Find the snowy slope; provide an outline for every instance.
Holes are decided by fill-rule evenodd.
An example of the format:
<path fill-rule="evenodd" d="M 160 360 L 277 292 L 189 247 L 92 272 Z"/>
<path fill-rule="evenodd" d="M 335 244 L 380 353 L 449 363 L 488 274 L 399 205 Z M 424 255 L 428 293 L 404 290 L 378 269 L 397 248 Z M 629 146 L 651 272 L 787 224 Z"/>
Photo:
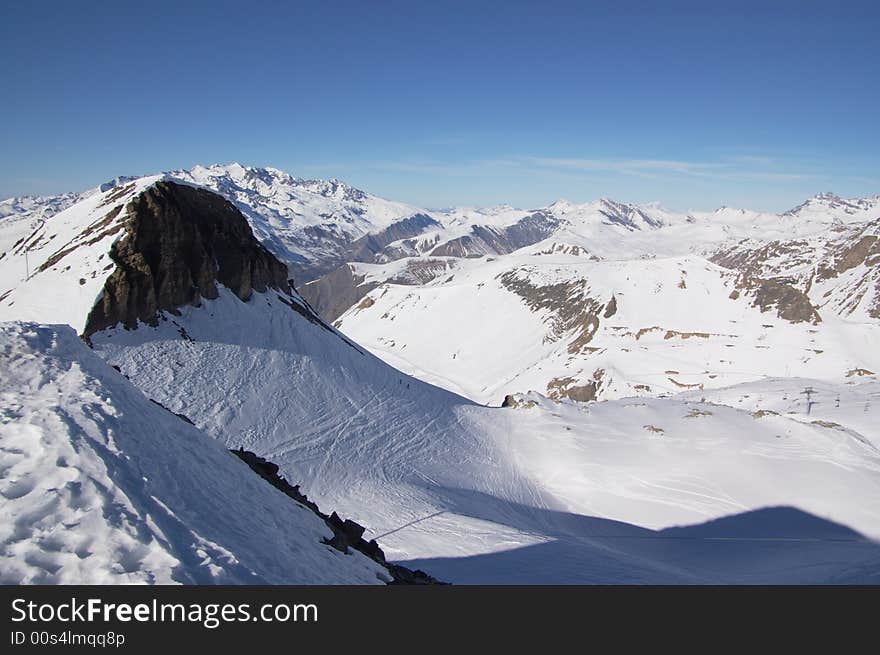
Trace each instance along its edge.
<path fill-rule="evenodd" d="M 0 416 L 0 466 L 4 472 L 0 484 L 0 580 L 4 584 L 32 583 L 41 584 L 191 583 L 208 584 L 327 584 L 382 583 L 388 572 L 357 552 L 344 555 L 321 542 L 333 535 L 322 520 L 261 480 L 218 442 L 145 398 L 138 390 L 89 350 L 69 327 L 16 323 L 0 324 Z"/>
<path fill-rule="evenodd" d="M 656 205 L 636 206 L 607 200 L 581 204 L 560 201 L 530 214 L 555 225 L 548 237 L 507 252 L 471 238 L 468 252 L 441 251 L 444 237 L 457 238 L 462 229 L 476 230 L 479 211 L 447 211 L 443 237 L 429 230 L 419 237 L 425 244 L 400 260 L 384 263 L 354 263 L 303 288 L 303 294 L 335 325 L 394 366 L 482 403 L 500 403 L 506 394 L 534 390 L 552 396 L 587 400 L 635 395 L 659 396 L 695 388 L 709 389 L 770 377 L 799 376 L 843 383 L 854 375 L 872 375 L 880 371 L 880 197 L 845 200 L 823 193 L 780 215 L 725 208 L 709 213 L 676 214 Z M 483 215 L 489 230 L 505 229 L 524 218 L 514 210 L 503 208 Z"/>
<path fill-rule="evenodd" d="M 0 200 L 0 219 L 2 227 L 0 231 L 0 252 L 5 252 L 32 233 L 45 220 L 89 195 L 89 191 L 83 194 L 69 193 L 57 196 L 41 197 L 31 196 L 17 197 Z"/>
<path fill-rule="evenodd" d="M 181 316 L 135 331 L 110 331 L 92 336 L 97 351 L 152 396 L 234 446 L 242 445 L 272 459 L 322 505 L 337 507 L 359 518 L 393 560 L 414 560 L 431 574 L 465 583 L 483 579 L 514 581 L 826 581 L 861 568 L 863 561 L 878 555 L 874 544 L 848 532 L 843 552 L 814 549 L 827 524 L 797 542 L 773 541 L 773 558 L 785 542 L 790 566 L 772 569 L 754 542 L 773 534 L 750 532 L 742 547 L 692 567 L 684 551 L 668 548 L 668 539 L 650 532 L 780 505 L 790 506 L 876 537 L 880 530 L 880 451 L 851 433 L 783 417 L 764 420 L 748 411 L 679 400 L 616 401 L 590 406 L 554 403 L 538 397 L 516 409 L 481 407 L 394 371 L 294 312 L 279 312 L 271 297 L 256 297 L 246 305 L 227 293 L 199 308 L 185 308 Z M 565 545 L 567 564 L 533 562 L 521 571 L 479 571 L 458 578 L 446 558 L 470 558 L 551 543 Z M 626 537 L 630 530 L 646 536 L 636 542 Z M 750 556 L 752 564 L 730 564 Z"/>
<path fill-rule="evenodd" d="M 104 193 L 116 187 L 122 186 L 135 179 L 128 177 L 118 177 L 98 187 L 79 192 L 69 192 L 51 196 L 28 196 L 14 197 L 0 200 L 0 254 L 8 251 L 20 239 L 24 239 L 51 217 L 97 193 Z"/>
<path fill-rule="evenodd" d="M 88 313 L 102 292 L 105 283 L 115 265 L 109 257 L 110 246 L 124 233 L 125 205 L 144 190 L 159 180 L 161 175 L 122 181 L 120 185 L 103 187 L 44 221 L 24 239 L 17 243 L 0 258 L 0 320 L 24 320 L 69 324 L 79 333 L 83 331 Z M 0 219 L 0 234 L 5 231 L 8 218 Z"/>
<path fill-rule="evenodd" d="M 695 256 L 619 261 L 593 261 L 587 257 L 563 254 L 515 254 L 492 259 L 461 260 L 429 283 L 417 285 L 382 282 L 336 322 L 341 330 L 398 368 L 484 403 L 499 404 L 506 394 L 533 390 L 552 395 L 573 397 L 573 392 L 604 399 L 634 395 L 657 396 L 695 388 L 715 388 L 771 376 L 797 376 L 845 382 L 856 372 L 880 372 L 880 325 L 822 311 L 821 323 L 783 318 L 774 304 L 763 309 L 754 305 L 757 294 L 739 286 L 737 273 Z M 366 280 L 385 272 L 358 265 Z"/>

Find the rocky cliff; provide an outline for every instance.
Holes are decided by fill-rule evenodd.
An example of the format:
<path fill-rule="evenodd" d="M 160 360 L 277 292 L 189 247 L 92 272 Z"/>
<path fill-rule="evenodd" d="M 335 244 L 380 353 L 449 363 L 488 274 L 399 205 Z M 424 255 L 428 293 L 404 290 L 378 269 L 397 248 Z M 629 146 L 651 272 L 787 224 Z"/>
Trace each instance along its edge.
<path fill-rule="evenodd" d="M 210 191 L 161 180 L 133 199 L 125 208 L 124 237 L 113 244 L 110 256 L 116 267 L 106 282 L 101 296 L 89 315 L 83 336 L 120 323 L 132 329 L 140 321 L 155 325 L 159 311 L 177 312 L 176 308 L 186 304 L 198 305 L 202 298 L 217 298 L 217 283 L 228 288 L 244 301 L 249 299 L 253 291 L 263 292 L 270 287 L 290 293 L 287 267 L 257 241 L 246 219 L 229 201 Z"/>

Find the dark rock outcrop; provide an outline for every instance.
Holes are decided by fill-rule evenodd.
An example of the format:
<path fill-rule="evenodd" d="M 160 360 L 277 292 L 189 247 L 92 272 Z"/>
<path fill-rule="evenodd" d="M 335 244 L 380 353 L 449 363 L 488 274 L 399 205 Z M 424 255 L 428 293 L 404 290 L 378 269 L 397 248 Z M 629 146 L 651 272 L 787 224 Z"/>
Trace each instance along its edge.
<path fill-rule="evenodd" d="M 533 399 L 527 397 L 520 394 L 506 394 L 501 405 L 502 408 L 523 409 L 530 409 L 537 406 L 537 402 Z"/>
<path fill-rule="evenodd" d="M 366 541 L 363 537 L 365 528 L 351 519 L 342 519 L 335 511 L 328 515 L 321 512 L 318 506 L 300 491 L 299 485 L 290 485 L 279 473 L 279 466 L 249 451 L 239 448 L 230 451 L 234 454 L 271 485 L 310 510 L 322 519 L 333 532 L 333 537 L 324 542 L 328 545 L 347 555 L 350 547 L 360 552 L 387 569 L 393 581 L 389 584 L 423 585 L 430 584 L 444 584 L 421 570 L 412 570 L 399 565 L 387 562 L 383 551 L 375 540 Z"/>
<path fill-rule="evenodd" d="M 818 279 L 828 279 L 836 277 L 853 268 L 862 264 L 870 268 L 880 265 L 880 237 L 875 234 L 866 234 L 853 243 L 846 243 L 836 249 L 832 255 L 829 262 L 824 262 L 818 267 L 817 274 Z M 876 221 L 877 227 L 880 227 L 880 221 Z"/>
<path fill-rule="evenodd" d="M 136 327 L 138 320 L 155 325 L 160 311 L 177 312 L 177 308 L 186 304 L 198 305 L 202 298 L 212 299 L 218 296 L 217 283 L 224 285 L 246 302 L 254 291 L 262 292 L 271 287 L 290 294 L 287 268 L 256 239 L 244 216 L 228 201 L 213 192 L 161 180 L 126 205 L 125 236 L 112 245 L 110 256 L 117 266 L 106 281 L 103 294 L 90 313 L 84 332 L 85 338 L 97 331 L 120 323 L 129 328 Z"/>
<path fill-rule="evenodd" d="M 577 380 L 573 377 L 560 377 L 552 379 L 547 386 L 547 396 L 556 401 L 566 398 L 575 401 L 585 403 L 595 401 L 600 393 L 607 384 L 605 369 L 600 368 L 594 371 L 591 379 L 580 385 L 576 384 Z"/>
<path fill-rule="evenodd" d="M 806 322 L 817 324 L 821 322 L 821 317 L 806 294 L 793 286 L 774 280 L 762 279 L 747 281 L 747 285 L 755 291 L 753 306 L 757 307 L 764 313 L 775 307 L 778 317 L 793 323 Z"/>
<path fill-rule="evenodd" d="M 600 301 L 588 295 L 589 288 L 585 280 L 576 280 L 539 286 L 531 281 L 528 268 L 521 268 L 505 272 L 498 277 L 505 288 L 521 297 L 533 311 L 548 310 L 553 314 L 550 333 L 545 337 L 545 341 L 557 340 L 570 333 L 577 334 L 568 345 L 568 352 L 572 354 L 580 353 L 589 343 L 600 327 L 599 317 L 604 304 Z"/>
<path fill-rule="evenodd" d="M 617 311 L 617 305 L 616 296 L 614 294 L 611 299 L 606 306 L 603 315 L 605 319 L 613 317 Z"/>

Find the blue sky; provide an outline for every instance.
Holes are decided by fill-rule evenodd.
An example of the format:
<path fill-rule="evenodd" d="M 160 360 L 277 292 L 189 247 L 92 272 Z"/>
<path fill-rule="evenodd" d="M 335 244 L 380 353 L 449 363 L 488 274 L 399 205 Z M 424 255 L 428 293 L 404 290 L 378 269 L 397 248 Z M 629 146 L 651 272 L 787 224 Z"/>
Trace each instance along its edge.
<path fill-rule="evenodd" d="M 843 2 L 425 2 L 214 2 L 5 2 L 0 29 L 0 77 L 5 94 L 0 104 L 0 196 L 84 189 L 121 174 L 138 174 L 216 162 L 274 166 L 306 177 L 337 177 L 374 193 L 424 206 L 511 204 L 536 207 L 561 197 L 580 202 L 604 196 L 635 202 L 659 201 L 674 209 L 711 208 L 723 204 L 781 211 L 822 190 L 852 196 L 880 194 L 880 86 L 879 3 Z"/>

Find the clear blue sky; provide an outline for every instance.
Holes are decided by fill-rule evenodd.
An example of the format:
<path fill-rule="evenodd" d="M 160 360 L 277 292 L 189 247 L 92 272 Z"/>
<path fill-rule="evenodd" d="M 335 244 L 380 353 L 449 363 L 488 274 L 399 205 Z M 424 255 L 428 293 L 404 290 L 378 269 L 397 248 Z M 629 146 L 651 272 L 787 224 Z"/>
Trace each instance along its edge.
<path fill-rule="evenodd" d="M 880 3 L 874 2 L 523 2 L 224 2 L 153 2 L 5 2 L 0 23 L 0 144 L 0 196 L 84 189 L 120 174 L 139 174 L 214 162 L 272 165 L 303 177 L 336 177 L 378 194 L 434 208 L 454 204 L 539 206 L 560 197 L 579 202 L 603 196 L 638 202 L 657 200 L 673 208 L 711 208 L 722 204 L 781 210 L 825 189 L 849 196 L 880 194 Z"/>

